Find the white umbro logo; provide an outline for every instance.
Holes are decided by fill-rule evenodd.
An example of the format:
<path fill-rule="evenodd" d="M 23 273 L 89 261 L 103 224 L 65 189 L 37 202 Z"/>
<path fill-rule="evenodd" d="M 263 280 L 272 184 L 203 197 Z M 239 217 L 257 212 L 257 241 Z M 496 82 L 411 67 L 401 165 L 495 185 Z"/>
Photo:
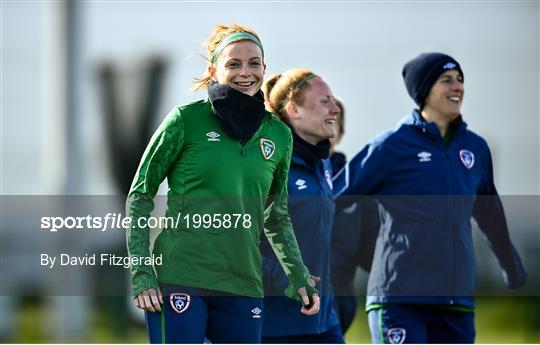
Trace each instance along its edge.
<path fill-rule="evenodd" d="M 451 62 L 447 62 L 443 67 L 443 69 L 447 70 L 448 69 L 450 70 L 455 68 L 457 65 L 455 63 Z"/>
<path fill-rule="evenodd" d="M 306 181 L 305 180 L 299 179 L 294 183 L 298 186 L 298 190 L 302 190 L 307 188 L 306 183 L 305 185 Z"/>
<path fill-rule="evenodd" d="M 217 133 L 213 131 L 206 134 L 207 138 L 208 136 L 208 141 L 220 141 L 219 136 L 220 138 L 220 134 Z"/>
<path fill-rule="evenodd" d="M 253 313 L 252 317 L 255 318 L 261 318 L 261 315 L 260 315 L 262 311 L 260 308 L 257 307 L 251 310 L 252 314 Z"/>
<path fill-rule="evenodd" d="M 418 152 L 419 162 L 430 162 L 432 154 L 429 152 L 423 151 L 419 153 Z"/>

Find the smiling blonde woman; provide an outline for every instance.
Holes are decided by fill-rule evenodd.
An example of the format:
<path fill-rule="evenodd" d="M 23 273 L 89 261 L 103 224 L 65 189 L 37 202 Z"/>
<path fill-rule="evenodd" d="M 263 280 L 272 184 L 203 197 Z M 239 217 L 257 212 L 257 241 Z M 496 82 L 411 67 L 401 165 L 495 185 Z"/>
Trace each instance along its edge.
<path fill-rule="evenodd" d="M 152 138 L 143 156 L 129 193 L 127 210 L 131 218 L 148 217 L 154 206 L 153 199 L 161 182 L 167 177 L 169 187 L 166 215 L 183 220 L 178 227 L 164 229 L 155 240 L 153 255 L 164 257 L 162 266 L 135 265 L 132 269 L 134 305 L 144 310 L 151 342 L 202 343 L 206 336 L 212 343 L 259 343 L 261 338 L 263 289 L 261 274 L 260 234 L 264 231 L 277 254 L 289 280 L 289 297 L 303 301 L 302 313 L 313 314 L 319 310 L 317 291 L 309 285 L 310 274 L 302 262 L 287 210 L 287 178 L 292 148 L 291 132 L 285 125 L 265 109 L 261 88 L 265 69 L 263 47 L 256 33 L 241 25 L 218 25 L 207 41 L 208 65 L 205 75 L 197 82 L 196 89 L 208 89 L 208 99 L 175 108 L 169 113 Z M 133 227 L 126 234 L 130 256 L 149 257 L 149 229 Z M 268 218 L 265 223 L 263 213 L 268 209 Z"/>

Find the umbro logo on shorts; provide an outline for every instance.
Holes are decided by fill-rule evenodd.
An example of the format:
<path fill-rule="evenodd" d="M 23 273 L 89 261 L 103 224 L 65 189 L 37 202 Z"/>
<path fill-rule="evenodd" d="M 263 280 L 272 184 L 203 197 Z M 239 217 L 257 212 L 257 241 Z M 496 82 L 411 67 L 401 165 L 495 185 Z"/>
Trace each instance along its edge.
<path fill-rule="evenodd" d="M 251 310 L 251 311 L 253 315 L 252 314 L 252 318 L 261 318 L 261 315 L 260 315 L 262 311 L 260 308 L 257 307 Z"/>

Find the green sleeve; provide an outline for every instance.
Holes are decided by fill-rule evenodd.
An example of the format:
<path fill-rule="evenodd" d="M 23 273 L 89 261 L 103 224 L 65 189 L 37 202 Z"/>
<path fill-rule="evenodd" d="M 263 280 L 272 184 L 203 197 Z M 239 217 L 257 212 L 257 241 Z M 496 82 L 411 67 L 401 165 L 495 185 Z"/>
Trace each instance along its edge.
<path fill-rule="evenodd" d="M 126 211 L 131 221 L 126 235 L 128 252 L 130 257 L 150 257 L 149 227 L 139 227 L 137 219 L 142 218 L 148 218 L 154 208 L 154 203 L 153 199 L 156 194 L 161 183 L 167 175 L 170 167 L 176 159 L 182 148 L 184 134 L 183 123 L 179 109 L 174 108 L 167 116 L 152 137 L 143 155 L 130 189 L 127 200 Z M 131 267 L 132 286 L 134 297 L 146 289 L 158 287 L 156 276 L 151 265 L 138 264 Z"/>
<path fill-rule="evenodd" d="M 300 300 L 297 290 L 302 287 L 306 287 L 309 296 L 318 292 L 308 284 L 311 276 L 308 270 L 303 263 L 300 252 L 294 233 L 288 211 L 288 197 L 287 184 L 292 152 L 292 137 L 290 137 L 287 150 L 280 161 L 275 172 L 270 193 L 270 205 L 265 212 L 266 219 L 264 230 L 266 236 L 282 267 L 289 279 L 289 284 L 284 293 L 290 298 Z"/>

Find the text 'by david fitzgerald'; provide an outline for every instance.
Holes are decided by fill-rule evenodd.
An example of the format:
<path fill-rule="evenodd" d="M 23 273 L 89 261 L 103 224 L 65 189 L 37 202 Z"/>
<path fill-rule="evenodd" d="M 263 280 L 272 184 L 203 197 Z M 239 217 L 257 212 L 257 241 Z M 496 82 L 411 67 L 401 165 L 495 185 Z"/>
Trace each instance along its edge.
<path fill-rule="evenodd" d="M 145 257 L 139 256 L 120 256 L 109 253 L 100 253 L 86 254 L 79 256 L 71 255 L 66 253 L 62 253 L 58 255 L 51 255 L 42 253 L 40 257 L 40 265 L 51 269 L 58 266 L 117 266 L 127 268 L 139 265 L 162 266 L 162 256 L 161 254 L 157 256 L 153 255 Z"/>

